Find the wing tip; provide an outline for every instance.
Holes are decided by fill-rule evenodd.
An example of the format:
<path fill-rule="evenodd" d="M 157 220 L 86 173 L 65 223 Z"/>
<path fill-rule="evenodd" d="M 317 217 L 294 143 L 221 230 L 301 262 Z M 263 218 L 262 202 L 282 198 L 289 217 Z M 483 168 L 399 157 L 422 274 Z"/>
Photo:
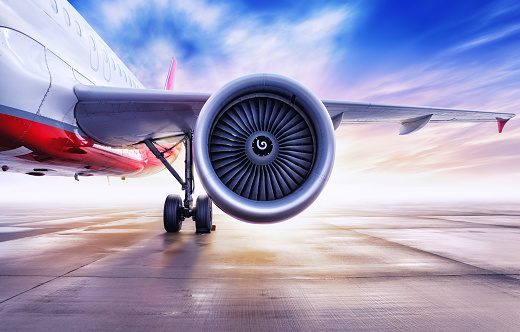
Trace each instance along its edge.
<path fill-rule="evenodd" d="M 503 129 L 505 125 L 510 119 L 505 119 L 498 117 L 496 117 L 497 122 L 498 126 L 498 129 L 499 133 L 502 133 Z"/>

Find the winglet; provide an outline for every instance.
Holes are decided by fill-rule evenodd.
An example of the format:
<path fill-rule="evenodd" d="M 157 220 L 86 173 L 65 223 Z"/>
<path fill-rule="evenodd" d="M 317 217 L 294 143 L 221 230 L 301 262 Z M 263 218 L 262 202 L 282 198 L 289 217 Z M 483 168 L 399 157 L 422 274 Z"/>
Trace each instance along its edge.
<path fill-rule="evenodd" d="M 503 129 L 505 125 L 509 120 L 510 119 L 504 119 L 497 117 L 496 118 L 498 126 L 498 129 L 499 133 L 502 133 Z"/>
<path fill-rule="evenodd" d="M 172 58 L 171 66 L 168 74 L 164 89 L 172 91 L 174 86 L 175 74 L 176 70 L 177 62 L 175 58 Z"/>

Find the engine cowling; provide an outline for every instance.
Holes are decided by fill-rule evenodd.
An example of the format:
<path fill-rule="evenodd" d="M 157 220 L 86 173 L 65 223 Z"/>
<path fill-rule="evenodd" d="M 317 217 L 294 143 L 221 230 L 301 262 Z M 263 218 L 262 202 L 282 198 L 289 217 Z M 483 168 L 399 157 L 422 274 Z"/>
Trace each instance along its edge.
<path fill-rule="evenodd" d="M 212 95 L 202 109 L 196 124 L 194 134 L 194 160 L 202 185 L 215 204 L 231 216 L 250 222 L 275 222 L 289 219 L 307 208 L 318 196 L 325 186 L 333 167 L 335 152 L 334 130 L 329 114 L 321 101 L 308 89 L 294 80 L 282 76 L 269 74 L 256 74 L 239 78 L 225 85 Z"/>

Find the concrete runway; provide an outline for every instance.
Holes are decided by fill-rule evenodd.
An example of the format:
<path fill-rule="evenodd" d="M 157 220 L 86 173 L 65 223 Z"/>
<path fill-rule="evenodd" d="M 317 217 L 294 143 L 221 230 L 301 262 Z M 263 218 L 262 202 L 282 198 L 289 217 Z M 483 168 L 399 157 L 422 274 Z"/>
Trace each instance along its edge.
<path fill-rule="evenodd" d="M 161 207 L 126 206 L 106 208 L 100 207 L 2 204 L 0 210 L 0 331 L 138 331 L 161 330 L 188 331 L 335 331 L 392 330 L 425 331 L 520 331 L 520 207 L 516 205 L 415 206 L 351 207 L 318 215 L 305 214 L 289 222 L 273 225 L 252 225 L 239 222 L 223 215 L 213 217 L 218 230 L 210 235 L 196 236 L 192 221 L 188 220 L 179 234 L 164 234 L 161 223 Z"/>

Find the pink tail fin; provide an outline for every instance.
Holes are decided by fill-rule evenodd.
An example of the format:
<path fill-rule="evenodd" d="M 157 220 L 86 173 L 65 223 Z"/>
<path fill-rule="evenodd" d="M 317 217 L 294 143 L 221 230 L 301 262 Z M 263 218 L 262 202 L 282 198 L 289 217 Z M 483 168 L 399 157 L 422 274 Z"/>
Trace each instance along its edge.
<path fill-rule="evenodd" d="M 171 66 L 169 71 L 167 79 L 165 85 L 164 89 L 172 91 L 174 87 L 175 74 L 176 70 L 177 62 L 175 58 L 172 58 Z"/>

